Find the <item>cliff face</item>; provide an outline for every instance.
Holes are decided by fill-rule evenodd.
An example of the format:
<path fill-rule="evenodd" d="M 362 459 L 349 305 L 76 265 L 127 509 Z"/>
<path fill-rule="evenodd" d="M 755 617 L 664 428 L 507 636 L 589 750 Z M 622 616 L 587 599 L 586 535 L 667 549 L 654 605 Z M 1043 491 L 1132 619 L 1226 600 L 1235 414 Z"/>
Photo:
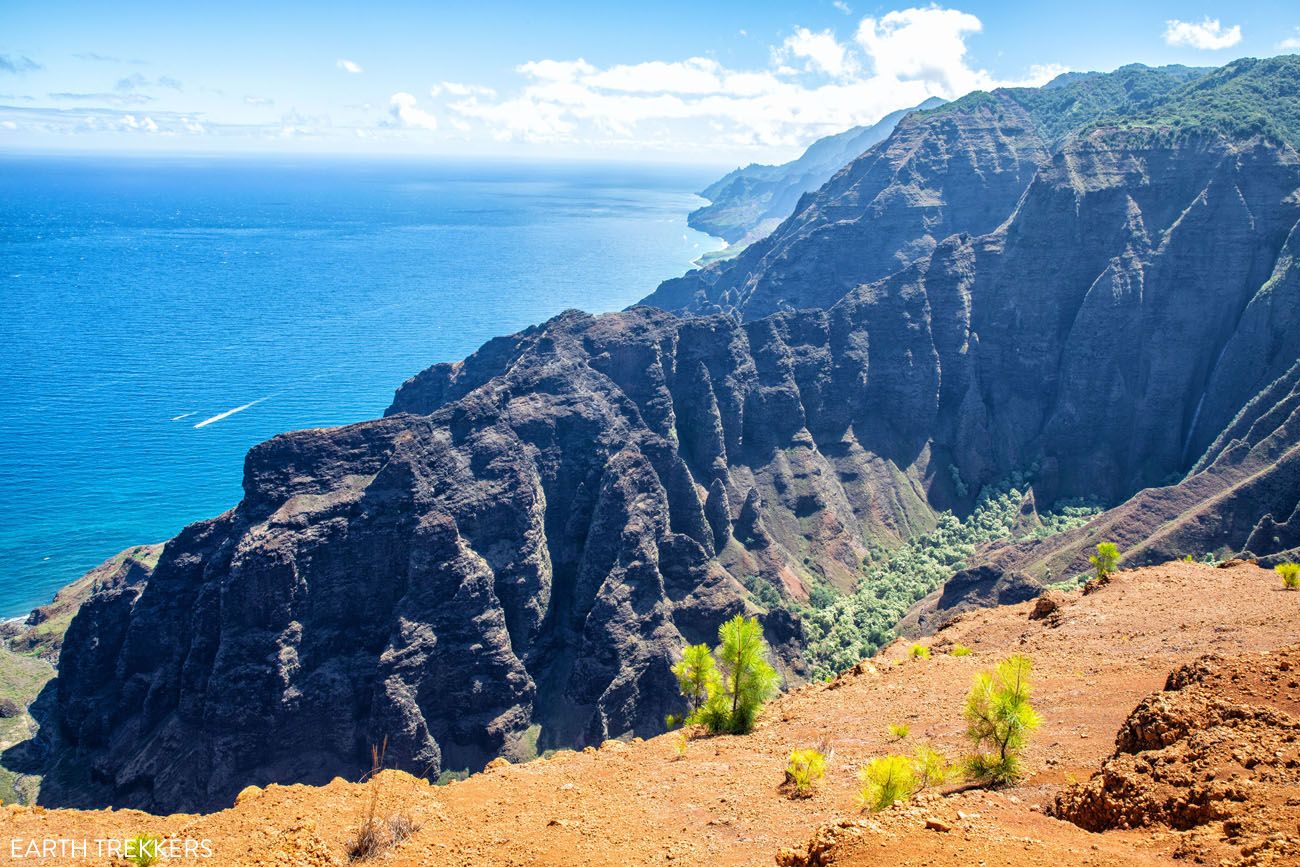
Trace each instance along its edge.
<path fill-rule="evenodd" d="M 1193 522 L 1214 545 L 1268 552 L 1295 535 L 1294 420 L 1300 159 L 1292 147 L 1266 137 L 1105 127 L 1057 140 L 1025 103 L 1002 92 L 943 113 L 915 115 L 801 206 L 778 234 L 735 263 L 665 284 L 650 301 L 713 314 L 683 317 L 647 307 L 599 317 L 573 313 L 488 344 L 462 363 L 431 367 L 402 386 L 384 419 L 342 429 L 284 434 L 249 452 L 241 504 L 171 540 L 147 583 L 93 596 L 69 628 L 59 674 L 57 723 L 103 786 L 91 794 L 42 790 L 48 803 L 95 801 L 174 810 L 221 806 L 246 784 L 350 776 L 366 766 L 369 746 L 387 738 L 389 762 L 417 772 L 480 767 L 488 758 L 657 731 L 678 700 L 669 667 L 683 643 L 709 640 L 721 619 L 756 606 L 747 588 L 767 582 L 800 599 L 813 579 L 851 588 L 870 542 L 889 544 L 932 525 L 936 508 L 964 507 L 978 488 L 1033 466 L 1039 501 L 1082 495 L 1118 502 L 1160 482 L 1218 479 L 1201 496 L 1237 491 L 1232 520 Z M 799 677 L 800 624 L 775 608 L 764 623 L 789 677 Z M 1125 547 L 1154 543 L 1158 525 Z"/>
<path fill-rule="evenodd" d="M 711 203 L 688 214 L 688 224 L 693 228 L 724 239 L 732 244 L 752 243 L 768 234 L 790 214 L 803 194 L 817 190 L 838 171 L 868 149 L 886 138 L 905 115 L 912 111 L 936 107 L 944 103 L 943 99 L 931 98 L 917 106 L 892 112 L 870 126 L 860 126 L 817 140 L 797 159 L 781 165 L 752 165 L 735 169 L 699 193 Z"/>

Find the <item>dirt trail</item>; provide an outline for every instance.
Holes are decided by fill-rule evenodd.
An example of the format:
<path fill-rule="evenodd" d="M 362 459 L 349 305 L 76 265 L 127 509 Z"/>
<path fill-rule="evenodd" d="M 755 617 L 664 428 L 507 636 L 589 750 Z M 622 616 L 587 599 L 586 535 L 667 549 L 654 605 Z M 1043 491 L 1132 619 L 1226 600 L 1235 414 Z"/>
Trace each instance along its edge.
<path fill-rule="evenodd" d="M 901 643 L 832 683 L 804 686 L 771 703 L 753 735 L 693 740 L 680 760 L 671 735 L 494 769 L 446 787 L 432 787 L 398 773 L 381 774 L 380 815 L 406 809 L 421 829 L 372 863 L 497 865 L 774 864 L 779 850 L 790 863 L 817 863 L 818 852 L 839 864 L 1164 864 L 1189 853 L 1187 832 L 1160 827 L 1092 833 L 1044 814 L 1067 783 L 1086 782 L 1114 752 L 1116 732 L 1141 700 L 1164 686 L 1168 672 L 1211 652 L 1226 656 L 1271 652 L 1300 640 L 1300 593 L 1283 593 L 1274 573 L 1247 565 L 1223 568 L 1181 562 L 1119 573 L 1109 585 L 1088 596 L 1069 594 L 1060 610 L 1045 619 L 1029 620 L 1034 603 L 975 612 L 933 636 L 933 658 L 911 660 Z M 155 817 L 129 811 L 52 811 L 18 808 L 0 814 L 0 865 L 10 856 L 11 840 L 53 837 L 81 840 L 149 833 L 210 840 L 214 855 L 206 864 L 346 864 L 346 843 L 360 824 L 373 789 L 337 780 L 326 787 L 275 786 L 243 796 L 234 808 L 212 815 Z M 961 705 L 974 673 L 1012 652 L 1027 653 L 1035 662 L 1034 700 L 1044 719 L 1026 755 L 1027 778 L 1020 786 L 995 793 L 969 791 L 915 801 L 874 816 L 857 811 L 857 771 L 869 758 L 926 741 L 954 757 L 964 751 Z M 831 755 L 826 776 L 811 799 L 789 800 L 778 791 L 789 751 L 818 745 Z M 908 723 L 911 734 L 899 745 L 887 732 L 890 723 Z M 972 647 L 972 655 L 957 658 L 940 652 L 957 642 Z M 57 857 L 29 863 L 110 863 Z M 1296 835 L 1295 822 L 1277 833 Z"/>

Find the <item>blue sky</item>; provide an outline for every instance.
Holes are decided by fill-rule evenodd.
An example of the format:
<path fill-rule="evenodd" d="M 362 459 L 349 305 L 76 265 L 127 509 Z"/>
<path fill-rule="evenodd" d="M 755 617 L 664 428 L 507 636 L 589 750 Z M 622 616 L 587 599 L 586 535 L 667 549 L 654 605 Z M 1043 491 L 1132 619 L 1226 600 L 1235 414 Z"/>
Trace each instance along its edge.
<path fill-rule="evenodd" d="M 947 6 L 831 0 L 801 3 L 660 2 L 631 5 L 603 3 L 286 3 L 229 1 L 220 3 L 5 1 L 0 9 L 0 149 L 13 151 L 86 150 L 138 152 L 302 152 L 637 159 L 727 163 L 790 158 L 813 139 L 938 95 L 948 98 L 1004 84 L 1037 84 L 1064 70 L 1109 70 L 1125 63 L 1219 65 L 1237 57 L 1300 51 L 1300 6 L 1278 2 L 1030 4 L 963 2 Z"/>

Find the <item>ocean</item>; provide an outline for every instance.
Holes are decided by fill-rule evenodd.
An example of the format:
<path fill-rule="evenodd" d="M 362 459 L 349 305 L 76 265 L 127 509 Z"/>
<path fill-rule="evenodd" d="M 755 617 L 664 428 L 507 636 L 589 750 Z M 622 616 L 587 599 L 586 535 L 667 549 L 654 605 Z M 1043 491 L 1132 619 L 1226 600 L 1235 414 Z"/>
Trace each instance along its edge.
<path fill-rule="evenodd" d="M 433 363 L 462 358 L 493 336 L 512 332 L 570 308 L 599 312 L 624 308 L 722 242 L 686 228 L 685 215 L 702 201 L 692 194 L 718 174 L 713 169 L 595 164 L 510 165 L 461 162 L 141 158 L 4 156 L 0 158 L 0 541 L 0 617 L 16 616 L 49 599 L 60 586 L 127 546 L 165 540 L 189 523 L 232 508 L 239 499 L 243 456 L 250 446 L 285 430 L 344 424 L 379 416 L 403 380 Z"/>

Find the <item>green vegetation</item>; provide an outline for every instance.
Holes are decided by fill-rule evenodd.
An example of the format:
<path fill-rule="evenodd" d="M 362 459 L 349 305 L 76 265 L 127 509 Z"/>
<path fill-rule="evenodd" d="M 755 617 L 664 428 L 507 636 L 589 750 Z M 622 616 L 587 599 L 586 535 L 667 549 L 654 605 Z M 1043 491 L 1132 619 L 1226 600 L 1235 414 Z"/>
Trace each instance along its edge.
<path fill-rule="evenodd" d="M 1032 662 L 1027 656 L 1016 654 L 999 663 L 994 671 L 978 673 L 966 699 L 965 716 L 967 723 L 967 735 L 977 751 L 966 759 L 966 772 L 973 779 L 996 785 L 1013 782 L 1021 776 L 1020 755 L 1027 743 L 1029 734 L 1039 726 L 1041 719 L 1030 703 L 1029 677 L 1032 671 Z"/>
<path fill-rule="evenodd" d="M 941 785 L 949 779 L 952 773 L 950 764 L 947 758 L 927 744 L 922 744 L 916 748 L 913 757 L 913 769 L 921 789 Z"/>
<path fill-rule="evenodd" d="M 1111 542 L 1101 542 L 1096 545 L 1096 554 L 1090 556 L 1089 561 L 1095 569 L 1095 576 L 1098 581 L 1104 582 L 1115 572 L 1121 559 L 1121 555 L 1116 544 Z"/>
<path fill-rule="evenodd" d="M 1300 56 L 1285 55 L 1266 59 L 1243 58 L 1218 69 L 1179 66 L 1149 67 L 1131 64 L 1106 75 L 1067 74 L 1051 88 L 1008 88 L 998 96 L 978 91 L 930 112 L 937 113 L 986 109 L 1001 117 L 1013 101 L 1029 113 L 1050 140 L 1110 127 L 1142 131 L 1157 135 L 1184 135 L 1190 133 L 1219 133 L 1240 138 L 1260 137 L 1300 147 L 1300 100 L 1294 83 L 1300 75 Z"/>
<path fill-rule="evenodd" d="M 909 757 L 901 755 L 889 755 L 873 759 L 860 771 L 859 778 L 862 785 L 859 794 L 859 803 L 863 809 L 878 812 L 892 806 L 895 802 L 908 800 L 916 790 L 918 785 L 912 761 Z"/>
<path fill-rule="evenodd" d="M 910 732 L 910 727 L 906 724 L 889 724 L 888 729 L 891 736 L 899 740 L 906 739 Z"/>
<path fill-rule="evenodd" d="M 1290 590 L 1300 590 L 1300 564 L 1292 562 L 1287 562 L 1275 566 L 1275 570 L 1281 578 L 1284 588 Z"/>
<path fill-rule="evenodd" d="M 1295 147 L 1300 145 L 1300 97 L 1294 84 L 1300 76 L 1300 56 L 1286 55 L 1267 59 L 1244 58 L 1188 81 L 1161 98 L 1103 116 L 1095 126 L 1117 126 L 1183 134 L 1191 132 L 1220 133 L 1241 138 L 1259 136 Z"/>
<path fill-rule="evenodd" d="M 712 697 L 722 689 L 721 677 L 707 645 L 702 643 L 697 645 L 691 645 L 685 648 L 682 659 L 672 667 L 672 671 L 678 682 L 680 691 L 687 701 L 688 709 L 686 717 L 669 716 L 666 720 L 670 729 L 697 716 Z"/>
<path fill-rule="evenodd" d="M 962 657 L 971 655 L 972 649 L 969 647 L 959 643 L 955 643 L 947 654 L 956 657 Z"/>
<path fill-rule="evenodd" d="M 825 773 L 825 756 L 814 748 L 794 750 L 790 755 L 786 771 L 786 781 L 791 786 L 791 797 L 806 797 L 811 794 L 813 783 L 822 778 Z"/>
<path fill-rule="evenodd" d="M 0 645 L 0 703 L 5 707 L 0 713 L 0 753 L 30 738 L 34 725 L 25 710 L 55 673 L 49 662 L 36 657 L 13 652 Z M 31 802 L 34 795 L 37 778 L 20 774 L 0 765 L 0 804 Z"/>
<path fill-rule="evenodd" d="M 934 529 L 911 539 L 889 554 L 879 550 L 864 567 L 863 577 L 854 593 L 828 597 L 820 593 L 819 603 L 799 611 L 808 639 L 805 654 L 814 679 L 821 680 L 849 669 L 894 639 L 894 626 L 912 606 L 958 571 L 981 544 L 1012 537 L 1021 515 L 1026 479 L 1018 476 L 1010 484 L 983 491 L 973 512 L 963 521 L 948 511 L 939 515 Z M 1034 530 L 1034 536 L 1049 535 L 1078 527 L 1101 510 L 1074 500 L 1039 516 L 1043 526 Z"/>
<path fill-rule="evenodd" d="M 923 789 L 943 784 L 951 775 L 950 763 L 942 754 L 927 745 L 920 745 L 912 756 L 893 754 L 873 759 L 859 772 L 859 779 L 862 784 L 858 798 L 861 808 L 875 812 L 885 809 L 897 802 L 907 800 Z"/>
<path fill-rule="evenodd" d="M 126 840 L 123 849 L 123 853 L 127 860 L 138 867 L 147 867 L 158 863 L 160 859 L 160 848 L 161 840 L 157 836 L 144 834 L 140 834 Z"/>
<path fill-rule="evenodd" d="M 700 654 L 701 644 L 687 649 L 688 654 L 674 669 L 675 675 L 680 666 L 679 684 L 689 704 L 703 695 L 703 702 L 693 707 L 683 721 L 688 725 L 701 725 L 711 733 L 746 733 L 751 730 L 761 708 L 777 687 L 778 674 L 767 661 L 768 649 L 758 619 L 737 615 L 719 627 L 719 645 L 713 652 L 716 668 L 711 675 Z"/>
<path fill-rule="evenodd" d="M 908 656 L 913 659 L 931 659 L 931 652 L 929 648 L 919 643 L 913 643 L 908 650 Z"/>

